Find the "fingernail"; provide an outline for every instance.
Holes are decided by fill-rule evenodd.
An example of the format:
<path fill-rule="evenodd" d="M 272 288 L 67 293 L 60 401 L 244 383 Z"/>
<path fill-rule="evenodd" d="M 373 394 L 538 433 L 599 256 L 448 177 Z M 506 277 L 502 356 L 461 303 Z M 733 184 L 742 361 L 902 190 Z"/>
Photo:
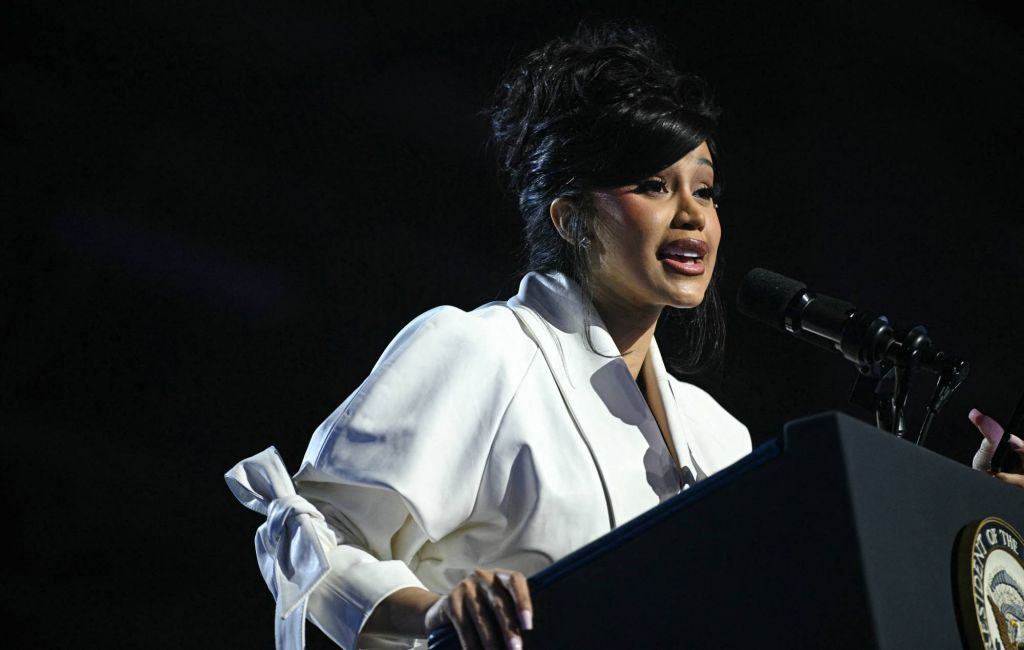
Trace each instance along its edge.
<path fill-rule="evenodd" d="M 521 627 L 525 630 L 532 630 L 533 626 L 532 611 L 528 609 L 523 609 L 519 611 L 519 615 Z"/>
<path fill-rule="evenodd" d="M 520 637 L 516 635 L 510 637 L 508 644 L 510 650 L 522 650 L 522 641 Z"/>
<path fill-rule="evenodd" d="M 968 417 L 972 422 L 977 418 L 981 416 L 982 415 L 980 411 L 978 409 L 974 408 L 969 412 Z"/>

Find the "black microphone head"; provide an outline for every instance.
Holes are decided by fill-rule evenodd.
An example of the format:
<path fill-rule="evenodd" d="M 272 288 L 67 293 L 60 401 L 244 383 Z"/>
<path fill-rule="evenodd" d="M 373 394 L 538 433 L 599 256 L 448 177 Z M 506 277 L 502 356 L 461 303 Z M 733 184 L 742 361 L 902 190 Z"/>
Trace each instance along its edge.
<path fill-rule="evenodd" d="M 740 313 L 782 331 L 785 331 L 785 313 L 794 298 L 806 290 L 806 285 L 790 278 L 762 268 L 756 268 L 749 271 L 744 278 L 737 296 L 737 305 Z"/>

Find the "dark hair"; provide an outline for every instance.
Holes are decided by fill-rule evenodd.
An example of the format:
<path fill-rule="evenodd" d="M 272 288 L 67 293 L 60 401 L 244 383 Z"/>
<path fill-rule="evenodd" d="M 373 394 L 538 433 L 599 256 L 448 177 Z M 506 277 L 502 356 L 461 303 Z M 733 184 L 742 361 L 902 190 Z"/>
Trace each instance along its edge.
<path fill-rule="evenodd" d="M 556 38 L 526 56 L 503 77 L 489 111 L 500 169 L 524 219 L 525 271 L 560 271 L 575 280 L 592 303 L 593 293 L 586 240 L 592 239 L 593 207 L 589 191 L 639 182 L 670 165 L 705 141 L 717 163 L 715 136 L 718 110 L 705 83 L 696 76 L 679 74 L 651 31 L 643 26 L 606 23 L 597 27 L 582 23 L 571 38 Z M 711 363 L 720 352 L 724 337 L 723 312 L 713 277 L 701 305 L 691 310 L 664 309 L 660 326 L 678 311 L 684 348 L 668 358 L 674 371 L 693 374 Z M 573 209 L 565 223 L 567 238 L 562 238 L 550 220 L 549 206 L 558 197 L 570 198 Z"/>

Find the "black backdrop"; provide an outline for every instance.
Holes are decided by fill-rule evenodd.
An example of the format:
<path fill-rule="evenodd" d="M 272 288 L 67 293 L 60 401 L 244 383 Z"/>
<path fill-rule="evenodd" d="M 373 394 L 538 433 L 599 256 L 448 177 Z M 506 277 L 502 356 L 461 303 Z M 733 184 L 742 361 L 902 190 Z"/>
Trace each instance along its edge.
<path fill-rule="evenodd" d="M 248 1 L 78 6 L 33 2 L 4 11 L 11 34 L 3 67 L 4 153 L 2 400 L 4 506 L 15 549 L 4 595 L 16 623 L 43 646 L 106 638 L 111 645 L 268 647 L 272 642 L 272 603 L 255 567 L 251 537 L 260 519 L 234 502 L 221 477 L 233 463 L 274 443 L 295 470 L 313 428 L 359 383 L 392 336 L 416 314 L 441 303 L 467 308 L 512 294 L 517 286 L 518 222 L 512 204 L 497 185 L 480 112 L 507 62 L 587 16 L 640 17 L 660 28 L 674 45 L 681 66 L 707 77 L 723 103 L 723 290 L 730 307 L 728 351 L 722 369 L 698 379 L 763 441 L 793 417 L 836 407 L 868 418 L 845 401 L 855 370 L 842 360 L 742 320 L 730 304 L 741 276 L 759 265 L 802 279 L 818 290 L 886 313 L 899 325 L 927 324 L 936 342 L 973 362 L 972 376 L 934 427 L 929 447 L 967 461 L 978 440 L 964 417 L 972 405 L 1005 418 L 1024 386 L 1024 347 L 1017 335 L 1022 296 L 1021 75 L 1024 51 L 1020 24 L 987 3 L 932 2 L 912 10 L 899 3 L 826 2 L 801 7 L 694 2 L 588 5 L 581 3 L 424 3 L 417 8 L 373 3 L 273 3 Z"/>

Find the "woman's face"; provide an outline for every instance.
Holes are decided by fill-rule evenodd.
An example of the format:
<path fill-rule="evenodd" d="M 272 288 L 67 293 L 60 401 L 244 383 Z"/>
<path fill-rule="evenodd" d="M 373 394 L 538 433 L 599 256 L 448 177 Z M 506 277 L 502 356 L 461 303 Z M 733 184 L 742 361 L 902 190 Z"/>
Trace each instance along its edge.
<path fill-rule="evenodd" d="M 713 192 L 714 174 L 710 152 L 705 142 L 672 165 L 638 184 L 593 192 L 596 210 L 591 258 L 595 299 L 606 304 L 642 310 L 667 306 L 683 308 L 695 307 L 702 301 L 713 272 L 721 233 Z"/>

